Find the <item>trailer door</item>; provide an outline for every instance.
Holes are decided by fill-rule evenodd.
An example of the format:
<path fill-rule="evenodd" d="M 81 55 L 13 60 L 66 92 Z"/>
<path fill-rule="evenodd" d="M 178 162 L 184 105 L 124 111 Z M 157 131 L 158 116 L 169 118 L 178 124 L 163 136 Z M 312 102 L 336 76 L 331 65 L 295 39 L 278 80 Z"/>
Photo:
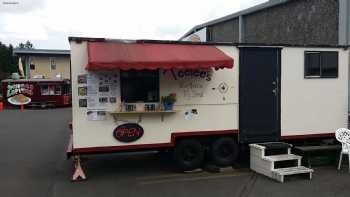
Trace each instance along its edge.
<path fill-rule="evenodd" d="M 270 141 L 276 141 L 280 139 L 280 56 L 281 48 L 247 47 L 240 48 L 239 81 L 239 116 L 240 138 L 240 142 L 245 143 L 265 142 Z"/>

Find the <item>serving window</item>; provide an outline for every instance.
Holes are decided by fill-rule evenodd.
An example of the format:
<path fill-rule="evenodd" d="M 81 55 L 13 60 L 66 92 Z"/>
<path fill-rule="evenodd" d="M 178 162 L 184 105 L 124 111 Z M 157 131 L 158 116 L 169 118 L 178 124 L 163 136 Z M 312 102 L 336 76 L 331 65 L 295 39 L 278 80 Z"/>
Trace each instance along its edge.
<path fill-rule="evenodd" d="M 125 71 L 121 71 L 120 75 L 121 87 L 121 98 L 122 102 L 132 103 L 137 102 L 159 102 L 159 70 L 129 70 Z"/>

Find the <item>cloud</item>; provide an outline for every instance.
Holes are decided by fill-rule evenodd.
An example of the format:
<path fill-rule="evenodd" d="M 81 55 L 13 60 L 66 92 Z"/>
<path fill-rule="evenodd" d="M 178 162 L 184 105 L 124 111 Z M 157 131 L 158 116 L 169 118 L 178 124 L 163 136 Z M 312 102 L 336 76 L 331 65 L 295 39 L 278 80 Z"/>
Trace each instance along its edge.
<path fill-rule="evenodd" d="M 43 22 L 42 22 L 41 18 L 34 16 L 30 15 L 26 16 L 20 15 L 13 15 L 7 14 L 9 15 L 3 15 L 1 21 L 2 26 L 1 27 L 0 38 L 7 38 L 12 37 L 20 39 L 24 39 L 28 38 L 36 40 L 47 39 L 48 37 L 48 33 Z M 10 22 L 5 22 L 7 21 L 12 21 Z"/>
<path fill-rule="evenodd" d="M 241 1 L 240 6 L 241 9 L 246 9 L 255 5 L 265 2 L 269 1 L 267 0 L 249 0 L 247 1 Z"/>
<path fill-rule="evenodd" d="M 6 5 L 1 5 L 0 9 L 6 12 L 0 12 L 0 41 L 16 45 L 27 40 L 31 40 L 36 48 L 69 48 L 67 37 L 72 36 L 102 37 L 126 39 L 169 39 L 176 40 L 195 25 L 238 11 L 244 6 L 256 4 L 265 1 L 263 0 L 182 0 L 173 1 L 159 0 L 150 0 L 146 1 L 134 0 L 98 0 L 93 1 L 83 0 L 0 0 L 0 2 L 9 1 L 16 1 L 20 4 Z"/>
<path fill-rule="evenodd" d="M 41 9 L 46 6 L 46 1 L 44 0 L 0 0 L 0 13 L 20 13 L 18 14 L 34 11 L 40 9 Z"/>

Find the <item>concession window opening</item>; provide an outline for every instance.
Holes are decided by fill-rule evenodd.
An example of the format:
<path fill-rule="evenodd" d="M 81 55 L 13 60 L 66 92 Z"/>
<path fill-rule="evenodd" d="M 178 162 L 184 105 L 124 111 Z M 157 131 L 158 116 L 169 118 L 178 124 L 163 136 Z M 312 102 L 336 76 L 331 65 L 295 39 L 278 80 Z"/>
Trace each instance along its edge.
<path fill-rule="evenodd" d="M 165 70 L 172 69 L 197 69 L 220 68 L 233 68 L 234 60 L 214 46 L 210 45 L 178 44 L 146 43 L 140 43 L 134 42 L 130 43 L 126 42 L 88 42 L 88 63 L 86 66 L 86 70 L 92 71 L 105 70 L 153 70 L 161 69 Z"/>

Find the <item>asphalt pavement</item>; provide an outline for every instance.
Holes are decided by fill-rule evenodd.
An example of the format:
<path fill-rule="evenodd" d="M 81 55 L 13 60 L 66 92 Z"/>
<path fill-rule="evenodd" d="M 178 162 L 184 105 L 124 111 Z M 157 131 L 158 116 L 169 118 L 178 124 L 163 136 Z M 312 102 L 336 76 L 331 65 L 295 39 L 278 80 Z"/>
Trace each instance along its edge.
<path fill-rule="evenodd" d="M 339 172 L 334 166 L 315 167 L 314 178 L 310 181 L 305 177 L 300 176 L 292 177 L 282 184 L 270 179 L 252 172 L 247 168 L 232 169 L 228 168 L 219 173 L 213 173 L 202 171 L 190 173 L 183 173 L 177 172 L 170 157 L 151 152 L 144 153 L 100 155 L 84 157 L 82 165 L 88 175 L 88 180 L 83 182 L 70 182 L 73 169 L 72 161 L 66 159 L 65 151 L 68 141 L 69 132 L 68 123 L 71 119 L 71 108 L 60 108 L 58 109 L 36 110 L 26 110 L 22 112 L 15 110 L 6 110 L 0 113 L 0 148 L 1 152 L 0 167 L 0 197 L 75 197 L 79 196 L 88 197 L 98 196 L 119 197 L 149 196 L 156 197 L 190 196 L 213 197 L 229 196 L 236 197 L 262 196 L 271 197 L 276 196 L 290 197 L 294 196 L 303 197 L 317 196 L 321 197 L 340 196 L 350 196 L 350 175 L 347 171 L 347 165 Z"/>

